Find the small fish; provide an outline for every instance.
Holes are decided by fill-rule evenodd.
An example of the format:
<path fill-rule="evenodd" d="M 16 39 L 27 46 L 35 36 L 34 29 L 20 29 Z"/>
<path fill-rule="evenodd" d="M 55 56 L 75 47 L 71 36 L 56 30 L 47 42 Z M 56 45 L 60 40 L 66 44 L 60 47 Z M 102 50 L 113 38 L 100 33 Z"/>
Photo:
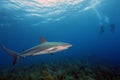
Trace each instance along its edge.
<path fill-rule="evenodd" d="M 47 41 L 43 38 L 41 38 L 40 42 L 42 43 L 29 49 L 24 51 L 20 54 L 16 52 L 9 49 L 2 45 L 1 48 L 10 55 L 14 58 L 13 65 L 15 65 L 20 57 L 23 58 L 27 57 L 28 56 L 33 56 L 45 54 L 52 54 L 52 55 L 57 52 L 68 49 L 68 48 L 72 46 L 71 44 L 62 42 L 49 42 Z"/>

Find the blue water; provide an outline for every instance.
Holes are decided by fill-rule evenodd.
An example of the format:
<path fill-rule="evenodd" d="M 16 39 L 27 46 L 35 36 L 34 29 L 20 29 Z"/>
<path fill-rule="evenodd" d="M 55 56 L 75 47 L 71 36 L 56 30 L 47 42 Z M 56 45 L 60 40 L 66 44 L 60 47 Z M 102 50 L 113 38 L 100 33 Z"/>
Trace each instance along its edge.
<path fill-rule="evenodd" d="M 76 0 L 72 2 L 72 0 L 68 0 L 61 2 L 54 0 L 48 0 L 48 2 L 44 0 L 31 0 L 27 1 L 21 0 L 12 0 L 4 1 L 6 0 L 1 0 L 0 3 L 0 44 L 3 44 L 10 49 L 11 49 L 20 53 L 21 52 L 36 45 L 40 44 L 40 36 L 44 37 L 47 41 L 58 41 L 64 42 L 71 43 L 73 46 L 67 50 L 59 52 L 54 55 L 41 55 L 37 56 L 27 57 L 24 59 L 20 59 L 16 65 L 28 65 L 41 62 L 44 61 L 53 61 L 66 60 L 73 61 L 77 59 L 86 60 L 86 61 L 101 64 L 101 63 L 105 64 L 118 65 L 120 64 L 120 22 L 120 5 L 120 1 L 110 0 L 88 0 L 84 1 L 80 0 Z M 0 67 L 12 66 L 13 59 L 10 55 L 6 54 L 1 48 L 0 51 Z M 115 32 L 111 32 L 110 29 L 110 24 L 115 24 Z M 100 26 L 104 24 L 104 30 L 105 30 L 101 35 L 100 30 Z"/>

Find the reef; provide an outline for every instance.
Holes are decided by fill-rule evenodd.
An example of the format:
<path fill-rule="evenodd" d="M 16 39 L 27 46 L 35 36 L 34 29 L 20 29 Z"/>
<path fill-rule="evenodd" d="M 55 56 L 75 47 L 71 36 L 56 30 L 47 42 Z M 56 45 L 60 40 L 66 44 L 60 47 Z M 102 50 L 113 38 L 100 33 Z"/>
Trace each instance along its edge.
<path fill-rule="evenodd" d="M 79 60 L 75 61 L 71 61 L 73 62 L 67 61 L 51 62 L 45 62 L 34 64 L 31 65 L 26 67 L 22 66 L 11 68 L 3 69 L 0 70 L 0 80 L 120 80 L 120 67 L 114 67 L 107 65 L 99 65 L 91 64 L 86 62 L 82 62 Z"/>

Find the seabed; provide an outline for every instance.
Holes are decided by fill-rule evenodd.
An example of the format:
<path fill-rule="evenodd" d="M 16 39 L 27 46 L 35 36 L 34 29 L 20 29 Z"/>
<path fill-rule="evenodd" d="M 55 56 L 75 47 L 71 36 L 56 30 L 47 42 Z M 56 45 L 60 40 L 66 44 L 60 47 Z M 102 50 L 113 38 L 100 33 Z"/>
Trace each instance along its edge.
<path fill-rule="evenodd" d="M 90 63 L 78 60 L 74 61 L 71 61 L 73 62 L 67 61 L 50 62 L 45 62 L 29 65 L 31 66 L 24 67 L 26 66 L 20 66 L 20 64 L 18 68 L 18 66 L 14 66 L 14 68 L 12 68 L 2 69 L 0 72 L 0 80 L 120 80 L 120 67 L 112 67 L 108 65 L 102 65 L 94 64 L 90 64 Z"/>

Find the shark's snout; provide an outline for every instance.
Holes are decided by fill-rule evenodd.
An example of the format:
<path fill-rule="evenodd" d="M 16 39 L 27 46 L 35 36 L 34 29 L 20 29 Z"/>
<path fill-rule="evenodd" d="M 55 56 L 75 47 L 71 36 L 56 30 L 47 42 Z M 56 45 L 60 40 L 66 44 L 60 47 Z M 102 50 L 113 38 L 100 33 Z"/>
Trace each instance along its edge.
<path fill-rule="evenodd" d="M 69 48 L 69 47 L 73 47 L 72 46 L 70 43 L 69 45 L 65 46 Z"/>
<path fill-rule="evenodd" d="M 71 47 L 73 45 L 69 44 L 65 44 L 64 47 L 67 48 Z"/>

